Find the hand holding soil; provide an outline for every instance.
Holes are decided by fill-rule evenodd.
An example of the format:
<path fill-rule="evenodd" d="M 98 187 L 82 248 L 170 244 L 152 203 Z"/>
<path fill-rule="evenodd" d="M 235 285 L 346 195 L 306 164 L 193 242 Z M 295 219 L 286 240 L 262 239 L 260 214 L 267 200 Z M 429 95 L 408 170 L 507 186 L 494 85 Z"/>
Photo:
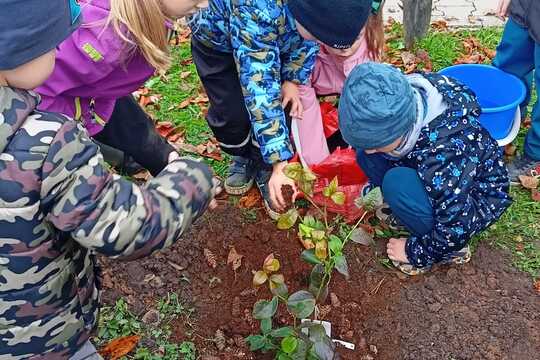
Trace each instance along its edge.
<path fill-rule="evenodd" d="M 284 186 L 288 186 L 292 189 L 294 194 L 298 193 L 294 181 L 289 178 L 285 175 L 283 171 L 287 163 L 286 161 L 275 164 L 274 163 L 273 172 L 269 182 L 269 186 L 270 196 L 274 209 L 278 211 L 283 212 L 291 203 L 287 204 L 283 195 L 282 189 Z"/>

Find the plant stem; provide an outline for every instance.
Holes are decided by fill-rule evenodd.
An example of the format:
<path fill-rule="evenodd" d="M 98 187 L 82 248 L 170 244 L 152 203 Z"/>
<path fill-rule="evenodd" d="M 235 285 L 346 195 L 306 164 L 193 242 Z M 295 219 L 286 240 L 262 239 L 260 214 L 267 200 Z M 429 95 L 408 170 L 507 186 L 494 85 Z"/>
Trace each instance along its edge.
<path fill-rule="evenodd" d="M 367 214 L 367 212 L 364 212 L 364 213 L 361 217 L 349 232 L 343 241 L 343 247 L 347 243 L 352 235 L 353 232 L 357 229 L 364 219 Z"/>

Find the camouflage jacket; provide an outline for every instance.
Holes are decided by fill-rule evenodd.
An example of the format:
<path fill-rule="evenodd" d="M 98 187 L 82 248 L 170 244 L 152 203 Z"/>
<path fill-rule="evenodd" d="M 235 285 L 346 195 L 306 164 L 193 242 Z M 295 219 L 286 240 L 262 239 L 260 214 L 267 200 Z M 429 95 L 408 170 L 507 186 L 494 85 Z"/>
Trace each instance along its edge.
<path fill-rule="evenodd" d="M 281 85 L 283 81 L 290 81 L 299 84 L 305 84 L 309 79 L 314 66 L 318 48 L 317 43 L 303 40 L 297 31 L 294 19 L 287 8 L 285 0 L 210 0 L 209 7 L 192 19 L 191 26 L 194 37 L 206 46 L 222 52 L 232 53 L 236 61 L 246 105 L 250 113 L 254 135 L 261 148 L 263 158 L 268 164 L 290 159 L 293 153 L 281 100 Z"/>
<path fill-rule="evenodd" d="M 160 175 L 141 187 L 108 172 L 97 147 L 77 123 L 57 114 L 35 111 L 39 98 L 33 93 L 0 86 L 0 359 L 67 359 L 77 351 L 88 338 L 96 323 L 99 296 L 96 281 L 94 252 L 125 259 L 135 259 L 172 244 L 206 208 L 211 198 L 212 176 L 208 167 L 194 160 L 182 159 L 169 164 Z"/>

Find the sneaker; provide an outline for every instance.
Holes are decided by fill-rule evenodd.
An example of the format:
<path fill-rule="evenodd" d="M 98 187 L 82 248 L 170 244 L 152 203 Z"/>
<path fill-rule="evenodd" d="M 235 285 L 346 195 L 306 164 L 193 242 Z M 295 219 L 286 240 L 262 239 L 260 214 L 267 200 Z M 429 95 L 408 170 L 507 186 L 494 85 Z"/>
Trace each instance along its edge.
<path fill-rule="evenodd" d="M 441 264 L 457 264 L 459 265 L 468 263 L 471 260 L 472 254 L 470 247 L 468 245 L 458 251 L 456 251 L 448 255 L 448 257 L 442 261 L 441 260 Z"/>
<path fill-rule="evenodd" d="M 260 192 L 262 196 L 265 210 L 269 216 L 273 220 L 278 220 L 281 215 L 280 213 L 272 209 L 269 188 L 268 183 L 272 174 L 272 170 L 262 167 L 257 170 L 255 178 L 255 181 Z"/>
<path fill-rule="evenodd" d="M 253 162 L 246 158 L 235 156 L 229 168 L 229 174 L 224 184 L 224 188 L 227 193 L 231 195 L 243 195 L 249 191 L 252 187 L 254 182 L 254 169 Z"/>
<path fill-rule="evenodd" d="M 540 161 L 535 160 L 524 154 L 523 156 L 517 157 L 511 162 L 507 165 L 510 181 L 514 185 L 520 184 L 519 177 L 520 175 L 531 176 L 539 176 L 538 171 L 540 167 Z"/>
<path fill-rule="evenodd" d="M 375 214 L 378 219 L 385 224 L 391 229 L 395 231 L 407 231 L 407 229 L 393 213 L 391 209 L 385 202 L 382 206 L 377 209 Z"/>
<path fill-rule="evenodd" d="M 448 255 L 447 258 L 441 261 L 440 264 L 453 264 L 460 265 L 468 263 L 471 259 L 472 253 L 469 246 L 467 246 L 458 251 L 456 251 Z M 431 266 L 419 268 L 407 263 L 400 263 L 392 260 L 393 265 L 402 272 L 410 276 L 414 276 L 424 274 L 431 270 Z"/>

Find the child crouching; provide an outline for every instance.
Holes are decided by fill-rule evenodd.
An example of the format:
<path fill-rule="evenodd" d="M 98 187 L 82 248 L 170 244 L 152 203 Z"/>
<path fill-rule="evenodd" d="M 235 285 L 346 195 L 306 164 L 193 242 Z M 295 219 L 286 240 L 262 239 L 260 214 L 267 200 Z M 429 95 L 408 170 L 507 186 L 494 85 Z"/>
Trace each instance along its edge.
<path fill-rule="evenodd" d="M 471 238 L 495 222 L 510 205 L 508 173 L 503 162 L 503 154 L 497 143 L 478 122 L 481 111 L 473 92 L 464 85 L 453 79 L 436 74 L 415 74 L 407 76 L 389 65 L 368 63 L 355 68 L 346 82 L 339 109 L 341 131 L 345 140 L 357 150 L 359 164 L 374 185 L 380 186 L 394 217 L 402 223 L 412 235 L 407 239 L 391 239 L 387 247 L 389 257 L 400 270 L 411 275 L 427 271 L 434 263 L 465 263 L 471 258 L 468 244 Z"/>

